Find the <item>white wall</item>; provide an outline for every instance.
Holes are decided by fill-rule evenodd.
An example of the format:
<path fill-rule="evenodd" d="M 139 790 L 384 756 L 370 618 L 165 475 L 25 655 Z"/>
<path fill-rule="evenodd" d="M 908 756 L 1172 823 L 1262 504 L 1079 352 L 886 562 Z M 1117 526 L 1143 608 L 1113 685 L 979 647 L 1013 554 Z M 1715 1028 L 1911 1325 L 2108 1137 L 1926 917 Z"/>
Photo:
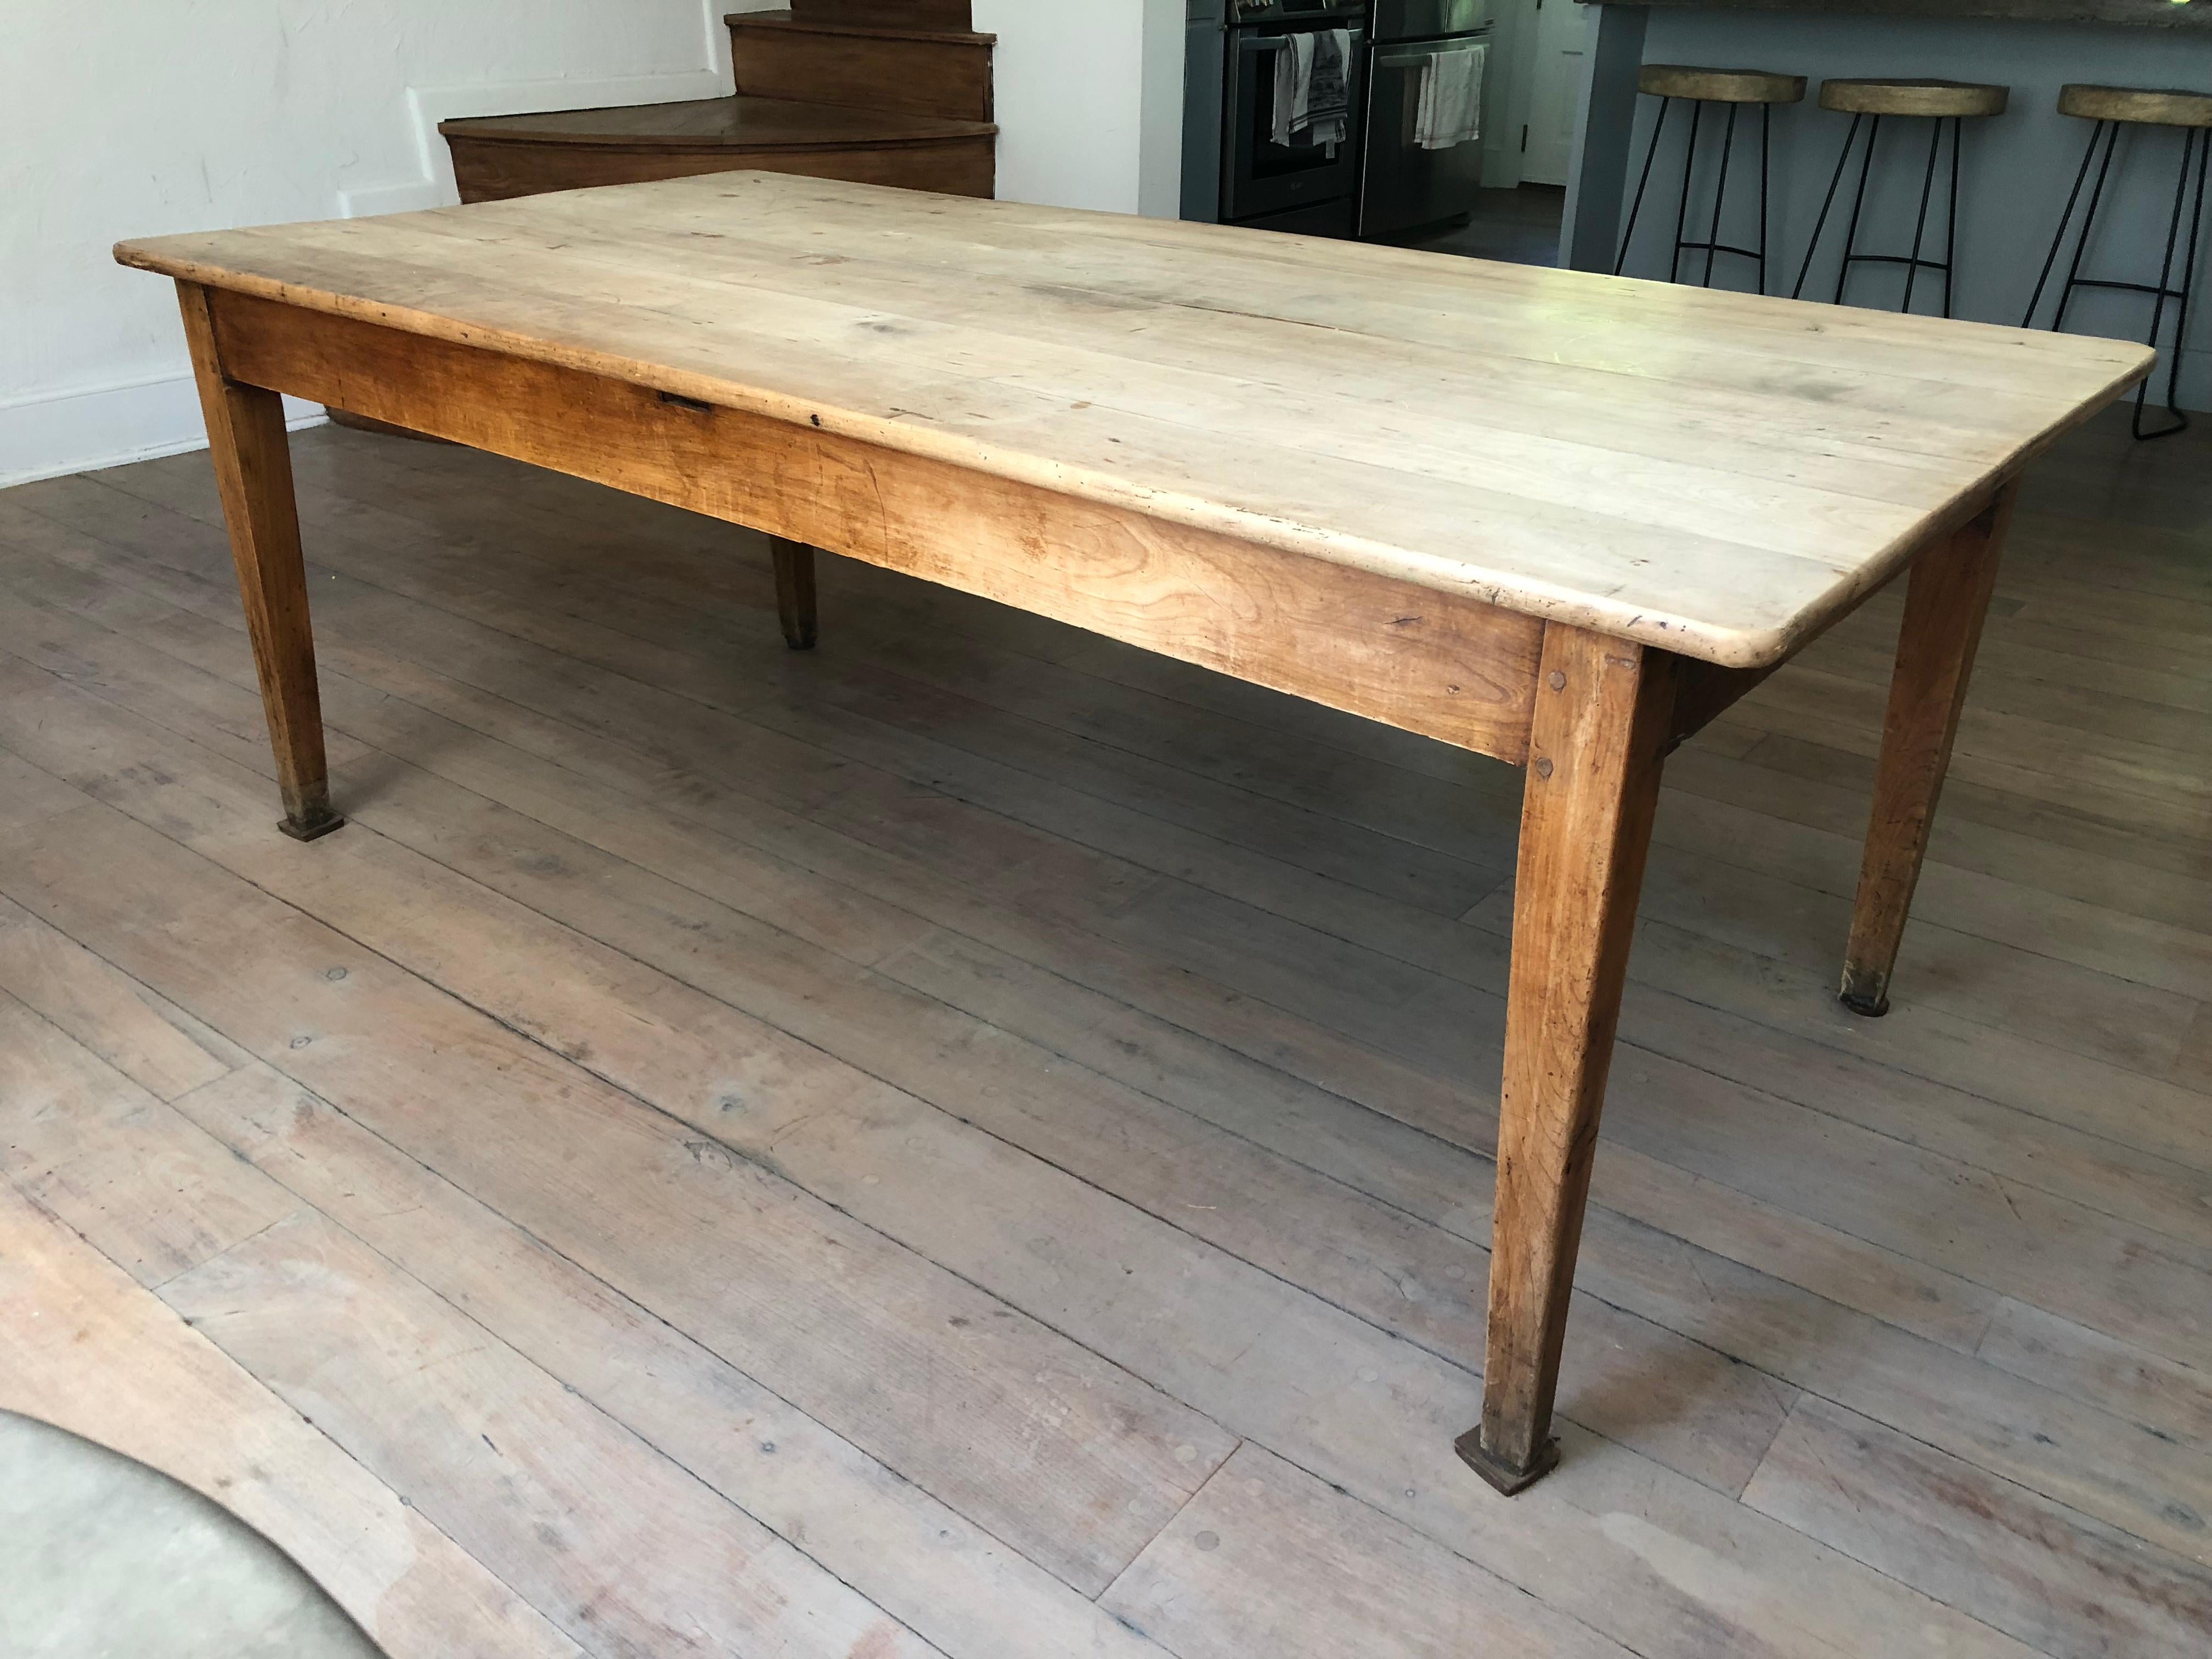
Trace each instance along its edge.
<path fill-rule="evenodd" d="M 707 95 L 728 88 L 715 0 L 8 0 L 0 60 L 0 483 L 191 447 L 203 439 L 170 283 L 113 265 L 108 250 L 119 238 L 418 206 L 453 198 L 441 143 L 425 144 L 422 117 Z M 436 89 L 459 84 L 474 89 L 442 106 Z"/>
<path fill-rule="evenodd" d="M 730 90 L 725 12 L 773 8 L 775 0 L 6 0 L 0 58 L 0 484 L 190 448 L 204 441 L 169 283 L 112 263 L 114 240 L 179 231 L 414 210 L 457 200 L 438 118 L 719 95 Z M 1172 216 L 1176 210 L 1182 29 L 1181 0 L 975 0 L 976 27 L 1000 33 L 1000 195 L 1012 199 Z"/>
<path fill-rule="evenodd" d="M 998 193 L 1006 199 L 1173 217 L 1179 204 L 1184 9 L 1181 0 L 973 0 L 975 28 L 997 33 L 996 106 L 1000 133 Z"/>

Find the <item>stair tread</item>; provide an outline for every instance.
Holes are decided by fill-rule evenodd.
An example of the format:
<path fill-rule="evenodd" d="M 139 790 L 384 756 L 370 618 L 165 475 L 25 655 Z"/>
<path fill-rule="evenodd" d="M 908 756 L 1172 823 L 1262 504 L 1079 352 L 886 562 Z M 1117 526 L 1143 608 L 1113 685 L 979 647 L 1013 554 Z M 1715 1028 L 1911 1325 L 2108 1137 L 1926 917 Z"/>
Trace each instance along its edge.
<path fill-rule="evenodd" d="M 803 149 L 972 137 L 996 134 L 995 124 L 737 94 L 714 99 L 494 117 L 463 118 L 440 122 L 440 132 L 449 137 L 520 139 L 534 143 L 688 149 Z"/>
<path fill-rule="evenodd" d="M 811 33 L 927 40 L 975 46 L 992 46 L 997 41 L 996 33 L 923 28 L 886 24 L 848 23 L 799 17 L 788 10 L 732 13 L 724 16 L 724 25 L 733 29 L 773 29 Z"/>

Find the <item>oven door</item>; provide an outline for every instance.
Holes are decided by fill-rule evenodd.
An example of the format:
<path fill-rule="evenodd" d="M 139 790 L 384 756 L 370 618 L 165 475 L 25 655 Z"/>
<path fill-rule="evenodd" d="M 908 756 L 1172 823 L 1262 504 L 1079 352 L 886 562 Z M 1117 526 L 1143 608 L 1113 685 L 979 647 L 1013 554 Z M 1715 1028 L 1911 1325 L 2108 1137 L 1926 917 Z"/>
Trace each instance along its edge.
<path fill-rule="evenodd" d="M 1370 56 L 1358 233 L 1364 238 L 1385 237 L 1450 220 L 1472 210 L 1480 187 L 1484 147 L 1480 137 L 1445 150 L 1422 149 L 1416 136 L 1421 87 L 1431 60 L 1443 52 L 1486 42 L 1486 34 L 1419 43 L 1378 45 Z"/>
<path fill-rule="evenodd" d="M 1351 40 L 1346 86 L 1352 105 L 1346 140 L 1333 145 L 1316 145 L 1295 137 L 1288 146 L 1273 142 L 1277 56 L 1288 49 L 1299 24 L 1232 30 L 1226 67 L 1225 142 L 1224 146 L 1222 219 L 1231 222 L 1354 195 L 1358 183 L 1357 156 L 1363 109 L 1364 28 L 1355 23 L 1346 27 Z"/>

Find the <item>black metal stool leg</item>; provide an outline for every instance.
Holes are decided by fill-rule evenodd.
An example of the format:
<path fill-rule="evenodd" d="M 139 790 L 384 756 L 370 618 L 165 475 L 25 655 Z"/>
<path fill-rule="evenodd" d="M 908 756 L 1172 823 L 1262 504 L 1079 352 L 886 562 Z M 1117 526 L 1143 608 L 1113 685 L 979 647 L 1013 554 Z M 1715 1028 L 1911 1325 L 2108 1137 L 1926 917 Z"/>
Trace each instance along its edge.
<path fill-rule="evenodd" d="M 2169 368 L 2168 409 L 2184 428 L 2189 418 L 2178 408 L 2178 388 L 2183 351 L 2187 335 L 2188 315 L 2196 278 L 2197 263 L 2203 232 L 2208 174 L 2212 173 L 2212 130 L 2200 129 L 2194 133 L 2197 142 L 2197 177 L 2184 275 L 2178 298 L 2174 352 Z"/>
<path fill-rule="evenodd" d="M 2178 298 L 2176 334 L 2168 368 L 2167 412 L 2172 420 L 2156 430 L 2146 432 L 2142 424 L 2149 377 L 2139 387 L 2131 424 L 2132 435 L 2139 441 L 2171 435 L 2186 428 L 2190 419 L 2178 406 L 2178 393 L 2190 294 L 2194 280 L 2197 245 L 2201 235 L 2205 180 L 2205 162 L 2212 160 L 2212 143 L 2200 147 L 2200 136 L 2212 137 L 2212 130 L 2184 129 L 2180 167 L 2168 239 L 2160 267 L 2148 343 L 2157 349 L 2166 299 Z M 2197 162 L 2197 185 L 2182 284 L 2177 294 L 2172 285 L 2172 269 L 2185 204 L 2188 198 L 2191 161 L 2202 149 L 2205 157 Z"/>
<path fill-rule="evenodd" d="M 1834 200 L 1848 167 L 1850 157 L 1864 118 L 1863 113 L 1855 113 L 1832 177 L 1820 210 L 1797 278 L 1791 290 L 1790 297 L 1799 299 L 1802 295 Z"/>
<path fill-rule="evenodd" d="M 1652 170 L 1660 140 L 1673 101 L 1673 98 L 1662 97 L 1651 133 L 1645 160 L 1626 228 L 1623 233 L 1613 274 L 1619 276 L 1623 271 Z"/>
<path fill-rule="evenodd" d="M 1856 231 L 1860 222 L 1872 162 L 1877 148 L 1881 116 L 1870 116 L 1867 144 L 1863 155 L 1851 214 L 1847 230 L 1833 297 L 1833 303 L 1841 304 L 1853 262 Z"/>
<path fill-rule="evenodd" d="M 2154 300 L 2147 343 L 2159 349 L 2168 300 L 2175 301 L 2176 329 L 2167 372 L 2166 424 L 2148 431 L 2144 426 L 2149 379 L 2138 387 L 2131 422 L 2131 434 L 2139 441 L 2168 436 L 2189 428 L 2189 416 L 2179 407 L 2179 383 L 2203 222 L 2208 173 L 2212 173 L 2212 129 L 2185 128 L 2167 239 L 2155 283 L 2147 283 L 2080 275 L 2124 121 L 2100 119 L 2094 128 L 2072 191 L 2023 321 L 2031 325 L 2093 162 L 2098 169 L 2051 328 L 2060 331 L 2076 289 L 2095 288 L 2150 295 Z M 2183 256 L 2180 285 L 2173 282 L 2176 252 Z M 2188 240 L 2181 241 L 2185 211 L 2188 221 Z M 2100 141 L 2104 147 L 2101 161 L 2097 154 Z M 2191 169 L 2196 173 L 2192 203 Z"/>
<path fill-rule="evenodd" d="M 1698 142 L 1702 114 L 1703 100 L 1694 100 L 1674 238 L 1674 246 L 1669 277 L 1670 282 L 1679 282 L 1680 259 L 1684 246 L 1687 210 L 1698 153 Z"/>
<path fill-rule="evenodd" d="M 2088 245 L 2117 146 L 2120 123 L 2100 123 L 2109 130 L 2105 154 L 2084 214 L 2081 229 L 2051 327 L 2053 331 L 2063 331 L 2063 319 L 2075 289 L 2084 283 L 2079 273 Z"/>
<path fill-rule="evenodd" d="M 1943 283 L 1942 310 L 1946 318 L 1951 314 L 1960 194 L 1963 122 L 1960 118 L 1934 115 L 1906 118 L 1929 120 L 1929 145 L 1910 250 L 1905 254 L 1861 252 L 1856 241 L 1879 141 L 1882 114 L 1855 111 L 1791 294 L 1801 297 L 1820 251 L 1826 227 L 1850 165 L 1861 124 L 1865 123 L 1868 131 L 1847 228 L 1838 260 L 1833 296 L 1834 303 L 1844 303 L 1850 277 L 1858 264 L 1904 265 L 1906 274 L 1899 310 L 1911 313 L 1923 270 L 1940 273 Z M 1947 122 L 1952 147 L 1942 258 L 1929 256 L 1935 190 L 1941 168 Z"/>
<path fill-rule="evenodd" d="M 1763 295 L 1768 292 L 1767 270 L 1770 222 L 1770 145 L 1772 105 L 1761 105 L 1759 222 L 1757 246 L 1758 292 Z"/>
<path fill-rule="evenodd" d="M 1723 137 L 1723 152 L 1705 250 L 1707 255 L 1702 286 L 1710 289 L 1713 276 L 1734 141 L 1734 133 L 1739 106 L 1730 102 Z"/>
<path fill-rule="evenodd" d="M 1938 119 L 1931 121 L 1930 144 L 1923 181 L 1923 188 L 1916 222 L 1916 233 L 1906 264 L 1907 277 L 1899 312 L 1909 314 L 1921 264 L 1920 253 L 1924 242 L 1929 213 L 1939 156 L 1942 123 Z"/>
<path fill-rule="evenodd" d="M 2093 125 L 2089 140 L 2057 230 L 2023 318 L 2021 327 L 2033 327 L 2034 315 L 2062 247 L 2083 185 L 2087 179 L 2105 124 L 2100 122 Z"/>
<path fill-rule="evenodd" d="M 1681 282 L 1684 254 L 1701 251 L 1706 257 L 1697 283 L 1709 289 L 1715 283 L 1718 254 L 1724 252 L 1755 262 L 1759 292 L 1766 292 L 1771 199 L 1771 106 L 1762 106 L 1759 165 L 1759 232 L 1755 246 L 1720 241 L 1733 163 L 1740 102 L 1731 99 L 1683 98 L 1692 106 L 1684 153 L 1668 280 Z M 1707 101 L 1727 104 L 1727 116 L 1719 136 L 1721 148 L 1712 203 L 1702 237 L 1692 237 L 1689 227 L 1690 200 L 1696 186 L 1704 134 L 1703 108 Z M 1613 270 L 1617 276 L 1625 270 L 1674 97 L 1662 94 Z"/>
<path fill-rule="evenodd" d="M 1948 198 L 1948 215 L 1943 266 L 1944 295 L 1942 316 L 1948 319 L 1953 315 L 1953 289 L 1958 217 L 1960 167 L 1960 155 L 1963 122 L 1960 117 L 1951 118 L 1952 134 L 1951 165 Z"/>

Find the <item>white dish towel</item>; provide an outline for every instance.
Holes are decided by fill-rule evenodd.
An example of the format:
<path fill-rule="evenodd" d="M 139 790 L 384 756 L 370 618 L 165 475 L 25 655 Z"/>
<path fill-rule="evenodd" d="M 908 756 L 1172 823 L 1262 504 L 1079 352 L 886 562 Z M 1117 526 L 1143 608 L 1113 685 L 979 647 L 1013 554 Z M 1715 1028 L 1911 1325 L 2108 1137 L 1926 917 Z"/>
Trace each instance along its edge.
<path fill-rule="evenodd" d="M 1419 148 L 1434 150 L 1449 149 L 1480 138 L 1484 71 L 1489 44 L 1482 42 L 1437 52 L 1430 58 L 1421 75 L 1414 137 Z"/>
<path fill-rule="evenodd" d="M 1351 36 L 1348 30 L 1293 32 L 1276 52 L 1273 133 L 1273 143 L 1286 147 L 1297 143 L 1332 148 L 1345 140 L 1348 133 Z"/>

